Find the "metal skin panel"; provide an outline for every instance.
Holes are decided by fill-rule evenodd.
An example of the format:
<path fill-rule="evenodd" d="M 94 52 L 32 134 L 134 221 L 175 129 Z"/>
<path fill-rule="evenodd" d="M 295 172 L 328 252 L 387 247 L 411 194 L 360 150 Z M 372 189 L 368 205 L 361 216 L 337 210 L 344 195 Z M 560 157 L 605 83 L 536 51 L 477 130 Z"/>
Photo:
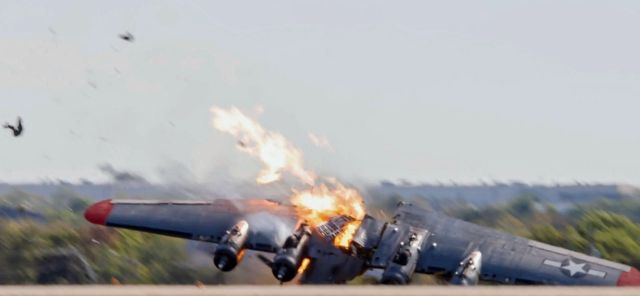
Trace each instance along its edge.
<path fill-rule="evenodd" d="M 106 218 L 105 225 L 115 227 L 125 228 L 207 242 L 218 243 L 228 230 L 240 220 L 246 220 L 249 224 L 249 236 L 246 247 L 254 250 L 274 252 L 280 247 L 288 235 L 293 231 L 297 221 L 293 208 L 273 203 L 262 203 L 239 201 L 217 200 L 213 202 L 189 202 L 111 201 L 112 207 L 109 214 Z"/>
<path fill-rule="evenodd" d="M 394 255 L 401 241 L 405 239 L 409 235 L 410 227 L 407 225 L 403 225 L 387 224 L 383 232 L 382 237 L 378 246 L 377 247 L 375 252 L 370 260 L 370 266 L 374 268 L 385 268 L 390 260 Z"/>
<path fill-rule="evenodd" d="M 439 213 L 414 207 L 409 204 L 400 204 L 393 219 L 407 223 L 415 227 L 421 227 L 430 231 L 432 235 L 429 239 L 429 244 L 423 248 L 416 272 L 449 274 L 455 271 L 461 260 L 474 250 L 478 250 L 483 254 L 481 274 L 481 280 L 510 284 L 548 284 L 571 285 L 606 285 L 615 286 L 622 272 L 628 272 L 631 268 L 625 265 L 533 241 L 449 217 Z"/>
<path fill-rule="evenodd" d="M 354 278 L 363 272 L 365 265 L 365 261 L 357 256 L 352 256 L 335 247 L 332 242 L 324 239 L 318 235 L 312 235 L 309 247 L 309 251 L 307 255 L 312 261 L 299 281 L 305 284 L 326 284 L 343 283 Z"/>
<path fill-rule="evenodd" d="M 380 247 L 374 255 L 373 262 L 375 262 L 381 258 L 386 261 L 386 266 L 382 275 L 381 282 L 387 284 L 406 284 L 410 282 L 416 267 L 420 255 L 420 251 L 429 236 L 427 231 L 421 228 L 416 228 L 402 224 L 400 225 L 389 225 L 385 229 L 383 237 L 388 237 L 388 241 L 395 245 L 387 245 L 384 252 L 380 252 Z M 394 233 L 389 236 L 385 233 Z M 404 229 L 402 232 L 398 226 Z M 387 253 L 390 249 L 392 253 Z"/>
<path fill-rule="evenodd" d="M 378 220 L 369 215 L 365 215 L 362 222 L 355 235 L 353 240 L 352 245 L 357 248 L 359 256 L 364 257 L 368 256 L 372 253 L 379 243 L 384 227 L 386 227 L 386 223 L 384 221 Z"/>

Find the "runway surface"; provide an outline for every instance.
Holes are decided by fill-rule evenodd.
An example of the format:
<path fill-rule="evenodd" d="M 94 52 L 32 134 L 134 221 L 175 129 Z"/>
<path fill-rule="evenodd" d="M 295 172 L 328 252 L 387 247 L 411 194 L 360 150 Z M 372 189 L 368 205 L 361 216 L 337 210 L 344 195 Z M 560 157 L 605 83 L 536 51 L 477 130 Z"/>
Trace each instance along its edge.
<path fill-rule="evenodd" d="M 372 296 L 376 295 L 385 296 L 417 295 L 436 296 L 464 296 L 468 295 L 481 296 L 523 295 L 532 296 L 562 296 L 569 295 L 592 296 L 615 295 L 640 295 L 640 288 L 612 288 L 590 287 L 538 287 L 534 286 L 524 287 L 494 286 L 472 287 L 420 286 L 391 287 L 387 286 L 207 286 L 203 287 L 189 286 L 0 286 L 0 295 L 7 295 L 16 296 L 20 295 L 39 296 L 49 295 L 56 296 L 67 295 L 71 296 L 82 295 L 108 296 L 115 295 L 134 296 L 165 295 L 188 296 L 196 295 L 201 296 L 207 295 L 250 296 L 267 296 L 274 295 L 297 296 L 318 296 L 322 295 L 337 296 Z"/>

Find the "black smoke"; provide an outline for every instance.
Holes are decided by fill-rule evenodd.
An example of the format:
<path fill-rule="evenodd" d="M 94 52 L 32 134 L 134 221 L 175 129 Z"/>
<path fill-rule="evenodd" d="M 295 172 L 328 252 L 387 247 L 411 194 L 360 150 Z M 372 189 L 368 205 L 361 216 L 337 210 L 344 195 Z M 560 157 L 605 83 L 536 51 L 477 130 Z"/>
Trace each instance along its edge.
<path fill-rule="evenodd" d="M 104 173 L 110 176 L 115 182 L 122 183 L 148 183 L 146 179 L 140 175 L 136 173 L 125 171 L 115 169 L 111 164 L 103 164 L 97 167 Z"/>

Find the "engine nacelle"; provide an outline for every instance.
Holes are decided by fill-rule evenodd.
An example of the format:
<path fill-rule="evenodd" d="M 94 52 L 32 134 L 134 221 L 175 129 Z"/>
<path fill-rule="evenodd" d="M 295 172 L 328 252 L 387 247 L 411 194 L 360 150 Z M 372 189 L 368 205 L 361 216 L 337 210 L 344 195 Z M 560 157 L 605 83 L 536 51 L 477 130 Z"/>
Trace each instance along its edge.
<path fill-rule="evenodd" d="M 469 285 L 477 285 L 479 278 L 481 267 L 482 256 L 481 251 L 474 251 L 461 262 L 458 268 L 454 274 L 450 282 L 451 284 L 468 286 Z"/>
<path fill-rule="evenodd" d="M 220 271 L 230 271 L 236 267 L 242 259 L 244 254 L 244 246 L 248 236 L 249 224 L 244 220 L 242 220 L 233 226 L 221 240 L 214 252 L 214 259 L 213 257 L 214 264 Z"/>
<path fill-rule="evenodd" d="M 416 231 L 410 233 L 408 239 L 400 243 L 396 252 L 388 263 L 382 275 L 381 283 L 392 285 L 404 285 L 409 283 L 416 268 L 419 257 L 419 254 L 426 235 L 426 231 Z"/>
<path fill-rule="evenodd" d="M 271 266 L 273 275 L 281 282 L 286 282 L 291 280 L 295 277 L 305 255 L 307 251 L 307 247 L 311 233 L 309 226 L 303 223 L 292 235 L 288 237 L 280 250 L 279 250 L 274 258 Z"/>

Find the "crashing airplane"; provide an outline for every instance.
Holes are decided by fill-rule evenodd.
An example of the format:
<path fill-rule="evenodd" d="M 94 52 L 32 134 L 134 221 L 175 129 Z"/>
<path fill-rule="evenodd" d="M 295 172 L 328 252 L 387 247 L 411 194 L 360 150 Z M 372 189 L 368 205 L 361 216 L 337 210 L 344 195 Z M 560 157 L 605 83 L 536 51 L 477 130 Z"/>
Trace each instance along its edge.
<path fill-rule="evenodd" d="M 391 221 L 382 221 L 366 214 L 346 249 L 335 246 L 332 241 L 353 218 L 344 215 L 335 217 L 315 228 L 299 220 L 294 207 L 269 200 L 220 200 L 211 201 L 150 201 L 104 200 L 91 205 L 85 212 L 85 219 L 95 224 L 136 230 L 217 244 L 213 257 L 214 266 L 223 271 L 233 270 L 242 260 L 246 250 L 262 251 L 276 254 L 272 258 L 262 255 L 257 255 L 272 271 L 275 278 L 281 282 L 289 282 L 300 274 L 300 283 L 315 284 L 344 283 L 371 269 L 382 270 L 380 282 L 384 284 L 408 284 L 415 273 L 433 274 L 446 279 L 453 285 L 475 285 L 482 281 L 506 284 L 623 286 L 640 285 L 640 272 L 632 267 L 516 236 L 449 217 L 440 213 L 420 208 L 407 203 L 399 203 Z"/>

